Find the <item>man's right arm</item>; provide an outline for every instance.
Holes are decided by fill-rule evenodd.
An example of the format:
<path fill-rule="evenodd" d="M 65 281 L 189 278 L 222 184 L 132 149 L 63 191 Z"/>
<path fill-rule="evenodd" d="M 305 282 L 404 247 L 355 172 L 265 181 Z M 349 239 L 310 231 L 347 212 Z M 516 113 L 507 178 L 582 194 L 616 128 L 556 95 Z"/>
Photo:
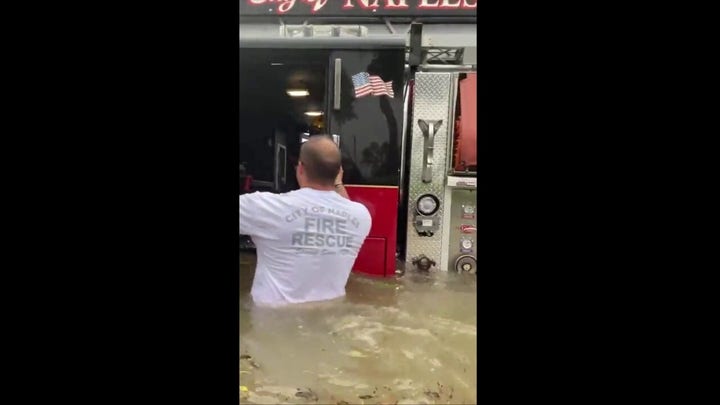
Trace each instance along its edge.
<path fill-rule="evenodd" d="M 340 166 L 340 170 L 335 180 L 335 191 L 343 197 L 349 200 L 350 198 L 345 187 L 343 183 L 343 170 Z"/>

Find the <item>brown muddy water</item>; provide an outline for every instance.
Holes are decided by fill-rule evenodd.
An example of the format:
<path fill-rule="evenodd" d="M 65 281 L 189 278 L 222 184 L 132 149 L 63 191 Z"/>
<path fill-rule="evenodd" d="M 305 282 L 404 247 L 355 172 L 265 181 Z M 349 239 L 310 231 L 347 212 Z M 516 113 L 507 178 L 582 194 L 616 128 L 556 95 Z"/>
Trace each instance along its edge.
<path fill-rule="evenodd" d="M 279 308 L 261 308 L 253 305 L 249 294 L 255 267 L 255 254 L 242 252 L 240 262 L 240 404 L 473 404 L 477 403 L 476 380 L 477 292 L 475 276 L 438 272 L 425 275 L 409 272 L 397 278 L 378 279 L 352 274 L 343 299 Z"/>

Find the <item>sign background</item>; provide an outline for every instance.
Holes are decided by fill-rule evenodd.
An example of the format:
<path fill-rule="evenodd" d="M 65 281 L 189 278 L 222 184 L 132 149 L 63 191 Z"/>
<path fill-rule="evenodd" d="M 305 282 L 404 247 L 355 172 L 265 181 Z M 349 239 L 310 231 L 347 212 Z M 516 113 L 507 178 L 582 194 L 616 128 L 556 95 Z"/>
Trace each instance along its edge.
<path fill-rule="evenodd" d="M 407 8 L 386 8 L 388 0 L 377 0 L 378 7 L 370 7 L 366 8 L 360 0 L 255 0 L 257 2 L 262 1 L 262 4 L 257 4 L 250 0 L 240 0 L 240 16 L 268 16 L 275 15 L 298 16 L 392 16 L 400 17 L 405 16 L 409 17 L 420 16 L 476 16 L 478 8 L 440 7 L 444 4 L 467 4 L 471 5 L 476 4 L 478 0 L 427 0 L 426 3 L 434 6 L 431 8 L 418 8 L 423 0 L 406 0 Z M 314 7 L 321 5 L 323 1 L 327 1 L 317 11 L 313 12 Z M 352 4 L 353 8 L 343 8 L 348 2 Z M 393 0 L 389 4 L 398 3 L 400 0 Z M 375 4 L 374 0 L 369 2 L 370 6 Z"/>

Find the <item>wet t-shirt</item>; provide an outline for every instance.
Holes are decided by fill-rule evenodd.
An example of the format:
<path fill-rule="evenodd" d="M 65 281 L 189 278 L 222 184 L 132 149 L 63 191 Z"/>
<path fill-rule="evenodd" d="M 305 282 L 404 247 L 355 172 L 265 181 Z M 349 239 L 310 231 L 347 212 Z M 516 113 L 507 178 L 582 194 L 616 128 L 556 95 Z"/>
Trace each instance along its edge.
<path fill-rule="evenodd" d="M 344 198 L 334 191 L 322 191 L 309 188 L 302 189 L 282 194 L 259 192 L 241 195 L 239 199 L 239 216 L 240 233 L 251 236 L 256 248 L 257 262 L 251 293 L 254 303 L 274 305 L 333 299 L 345 295 L 345 286 L 358 253 L 371 228 L 371 218 L 366 206 Z"/>

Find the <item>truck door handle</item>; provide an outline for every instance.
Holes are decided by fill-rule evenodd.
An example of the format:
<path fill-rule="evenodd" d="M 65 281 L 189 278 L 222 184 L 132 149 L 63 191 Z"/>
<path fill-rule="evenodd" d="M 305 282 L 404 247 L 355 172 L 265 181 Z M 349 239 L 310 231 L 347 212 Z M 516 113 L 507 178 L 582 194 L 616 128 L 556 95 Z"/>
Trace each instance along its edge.
<path fill-rule="evenodd" d="M 334 106 L 334 110 L 341 110 L 341 88 L 342 66 L 342 58 L 336 58 L 334 62 L 334 89 L 333 87 L 334 95 L 334 100 L 333 98 Z"/>
<path fill-rule="evenodd" d="M 434 149 L 434 137 L 443 122 L 442 120 L 432 121 L 418 120 L 419 126 L 423 134 L 424 141 L 423 152 L 423 159 L 422 180 L 424 183 L 428 183 L 432 182 L 433 151 Z"/>

